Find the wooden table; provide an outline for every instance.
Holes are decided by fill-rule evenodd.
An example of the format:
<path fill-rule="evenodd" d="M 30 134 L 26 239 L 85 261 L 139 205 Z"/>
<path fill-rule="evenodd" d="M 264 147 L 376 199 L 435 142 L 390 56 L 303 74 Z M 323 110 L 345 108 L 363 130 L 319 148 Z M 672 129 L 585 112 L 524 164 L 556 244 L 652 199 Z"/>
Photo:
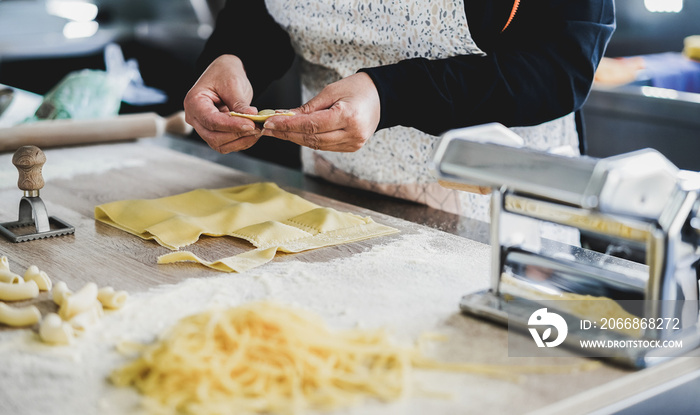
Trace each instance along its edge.
<path fill-rule="evenodd" d="M 79 340 L 75 346 L 53 348 L 39 344 L 32 330 L 3 328 L 0 332 L 0 413 L 131 413 L 136 393 L 111 387 L 105 378 L 124 358 L 113 349 L 122 340 L 148 341 L 182 315 L 206 308 L 209 303 L 233 305 L 265 298 L 303 306 L 320 314 L 333 326 L 385 327 L 408 343 L 427 331 L 447 334 L 448 342 L 434 346 L 433 357 L 449 361 L 520 365 L 578 365 L 586 359 L 568 356 L 554 359 L 508 357 L 506 329 L 460 314 L 457 305 L 462 295 L 488 286 L 489 246 L 465 238 L 293 188 L 286 188 L 316 203 L 367 216 L 399 230 L 400 234 L 275 258 L 272 263 L 243 274 L 223 274 L 196 264 L 156 265 L 156 257 L 169 251 L 153 241 L 146 241 L 94 220 L 94 206 L 116 200 L 167 196 L 199 188 L 219 188 L 254 182 L 263 179 L 159 146 L 149 140 L 130 143 L 48 150 L 44 174 L 47 184 L 40 194 L 50 213 L 77 227 L 74 235 L 16 244 L 0 240 L 0 254 L 8 256 L 12 269 L 18 272 L 33 264 L 48 272 L 54 281 L 63 280 L 74 290 L 91 281 L 130 292 L 133 298 L 125 309 L 106 315 L 102 325 Z M 450 399 L 415 397 L 406 403 L 390 404 L 369 403 L 349 411 L 353 413 L 521 413 L 533 411 L 585 412 L 614 403 L 660 381 L 697 368 L 699 358 L 636 373 L 606 365 L 581 373 L 526 375 L 521 383 L 473 375 L 438 373 L 417 373 L 417 379 L 454 396 Z M 0 155 L 0 222 L 15 220 L 21 192 L 15 187 L 16 173 L 9 154 Z M 187 249 L 212 260 L 251 248 L 247 244 L 231 238 L 204 238 Z M 36 304 L 43 313 L 57 310 L 45 292 L 27 303 Z"/>

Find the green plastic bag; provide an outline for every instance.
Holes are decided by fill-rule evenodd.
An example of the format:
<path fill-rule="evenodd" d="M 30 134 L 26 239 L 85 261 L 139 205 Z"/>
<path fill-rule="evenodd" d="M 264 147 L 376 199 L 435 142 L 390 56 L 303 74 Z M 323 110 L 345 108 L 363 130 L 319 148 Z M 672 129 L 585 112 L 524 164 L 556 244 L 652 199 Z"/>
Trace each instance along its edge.
<path fill-rule="evenodd" d="M 37 120 L 58 119 L 90 119 L 114 116 L 119 112 L 124 91 L 131 78 L 124 76 L 116 76 L 105 71 L 85 69 L 70 73 L 65 77 L 51 90 L 45 95 L 41 104 L 34 115 Z"/>
<path fill-rule="evenodd" d="M 126 61 L 118 44 L 110 44 L 105 47 L 104 53 L 106 70 L 85 69 L 72 72 L 67 75 L 44 96 L 42 102 L 33 116 L 24 122 L 29 122 L 41 120 L 64 119 L 92 119 L 110 117 L 118 114 L 122 101 L 135 105 L 145 105 L 164 102 L 168 99 L 166 94 L 159 90 L 145 86 L 141 77 L 137 62 L 133 59 Z"/>

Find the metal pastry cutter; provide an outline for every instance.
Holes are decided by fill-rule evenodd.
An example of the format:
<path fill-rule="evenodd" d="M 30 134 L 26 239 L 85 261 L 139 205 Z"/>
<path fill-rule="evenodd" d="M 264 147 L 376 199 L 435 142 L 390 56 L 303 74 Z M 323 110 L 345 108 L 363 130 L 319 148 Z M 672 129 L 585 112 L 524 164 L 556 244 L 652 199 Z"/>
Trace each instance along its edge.
<path fill-rule="evenodd" d="M 42 174 L 42 167 L 46 161 L 46 155 L 36 146 L 22 146 L 15 152 L 12 161 L 19 171 L 18 187 L 25 192 L 19 203 L 19 216 L 17 221 L 12 222 L 0 223 L 0 234 L 13 242 L 23 242 L 57 236 L 69 235 L 75 233 L 75 228 L 57 217 L 49 216 L 45 205 L 40 197 L 40 190 L 44 185 Z"/>
<path fill-rule="evenodd" d="M 435 173 L 440 180 L 491 189 L 490 243 L 491 247 L 491 289 L 464 296 L 459 304 L 463 312 L 513 327 L 517 325 L 527 334 L 530 313 L 517 305 L 537 305 L 554 298 L 567 300 L 553 303 L 564 305 L 569 299 L 590 296 L 612 300 L 618 304 L 635 303 L 639 308 L 632 313 L 640 319 L 680 318 L 684 329 L 674 334 L 648 329 L 641 334 L 645 338 L 664 336 L 684 336 L 685 352 L 700 345 L 698 326 L 699 305 L 698 265 L 700 261 L 700 173 L 680 170 L 656 150 L 646 149 L 603 159 L 581 156 L 569 157 L 526 148 L 495 144 L 513 133 L 499 123 L 447 131 L 436 149 L 433 162 Z M 584 240 L 602 241 L 606 249 L 599 249 L 590 244 L 570 245 L 542 238 L 538 227 L 527 227 L 532 224 L 552 223 L 576 232 Z M 653 349 L 622 349 L 610 359 L 626 366 L 645 367 L 667 359 L 669 355 L 659 356 Z M 577 341 L 597 334 L 570 326 L 566 340 L 574 349 Z M 615 251 L 624 251 L 630 255 L 617 255 Z"/>

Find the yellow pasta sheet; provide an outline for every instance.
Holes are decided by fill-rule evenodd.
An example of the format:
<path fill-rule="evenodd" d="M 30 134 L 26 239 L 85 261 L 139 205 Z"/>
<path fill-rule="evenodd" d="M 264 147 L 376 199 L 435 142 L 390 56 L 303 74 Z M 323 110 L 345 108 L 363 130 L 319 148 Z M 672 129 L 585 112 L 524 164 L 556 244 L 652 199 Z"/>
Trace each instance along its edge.
<path fill-rule="evenodd" d="M 273 183 L 257 183 L 248 185 L 219 189 L 199 189 L 177 195 L 156 199 L 125 200 L 100 205 L 95 208 L 95 219 L 145 239 L 151 239 L 174 251 L 196 242 L 201 235 L 236 237 L 250 242 L 256 249 L 237 255 L 212 261 L 204 260 L 187 251 L 178 251 L 158 257 L 159 264 L 187 261 L 194 261 L 214 269 L 227 272 L 242 272 L 259 266 L 272 260 L 278 251 L 293 253 L 396 233 L 396 229 L 376 223 L 372 219 L 320 206 L 281 189 Z"/>

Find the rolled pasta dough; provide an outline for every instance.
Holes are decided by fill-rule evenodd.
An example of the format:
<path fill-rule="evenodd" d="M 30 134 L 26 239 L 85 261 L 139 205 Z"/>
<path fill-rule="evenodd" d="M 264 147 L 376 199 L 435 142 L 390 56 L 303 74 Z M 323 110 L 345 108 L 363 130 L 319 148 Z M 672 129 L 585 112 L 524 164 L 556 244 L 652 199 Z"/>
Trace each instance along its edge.
<path fill-rule="evenodd" d="M 213 261 L 206 261 L 187 251 L 176 252 L 160 256 L 157 260 L 159 264 L 187 261 L 195 261 L 214 269 L 229 272 L 242 272 L 261 265 L 273 259 L 277 251 L 292 253 L 362 240 L 397 233 L 396 229 L 376 223 L 370 218 L 319 206 L 298 196 L 283 190 L 273 183 L 257 183 L 248 185 L 215 190 L 201 189 L 160 199 L 119 201 L 97 206 L 94 211 L 96 219 L 145 239 L 154 239 L 163 246 L 175 250 L 196 242 L 201 235 L 218 236 L 226 235 L 247 240 L 255 246 L 255 250 Z"/>

